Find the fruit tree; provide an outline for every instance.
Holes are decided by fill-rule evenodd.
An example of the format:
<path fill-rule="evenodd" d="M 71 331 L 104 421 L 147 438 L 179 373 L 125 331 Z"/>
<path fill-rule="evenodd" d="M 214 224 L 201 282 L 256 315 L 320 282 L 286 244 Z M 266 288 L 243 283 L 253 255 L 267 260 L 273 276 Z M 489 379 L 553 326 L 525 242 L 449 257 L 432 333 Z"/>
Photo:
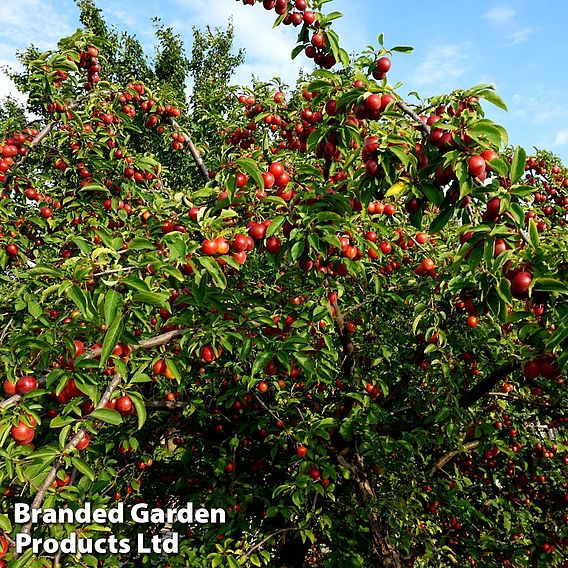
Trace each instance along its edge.
<path fill-rule="evenodd" d="M 21 56 L 26 70 L 14 78 L 27 96 L 31 119 L 11 102 L 0 108 L 0 374 L 5 395 L 0 402 L 0 566 L 342 566 L 566 566 L 568 505 L 565 378 L 568 367 L 568 171 L 553 154 L 509 147 L 506 131 L 485 116 L 486 105 L 505 106 L 490 85 L 480 85 L 409 104 L 388 74 L 410 47 L 388 47 L 380 34 L 375 47 L 349 57 L 332 26 L 339 13 L 328 11 L 326 0 L 243 0 L 236 9 L 276 11 L 277 23 L 298 28 L 293 54 L 315 70 L 291 90 L 275 81 L 234 89 L 228 83 L 243 54 L 231 54 L 232 30 L 196 32 L 193 58 L 186 59 L 179 37 L 156 21 L 160 50 L 149 64 L 135 39 L 109 29 L 91 2 L 81 2 L 83 28 L 44 54 L 31 49 Z M 14 524 L 13 504 L 76 509 L 89 502 L 95 509 L 142 503 L 162 509 L 191 504 L 227 510 L 226 524 L 122 524 L 111 527 L 117 539 L 172 530 L 182 534 L 179 553 L 73 554 L 13 550 L 17 533 L 60 540 L 75 532 L 83 538 L 98 538 L 101 527 L 95 524 Z M 195 99 L 186 101 L 182 82 L 190 72 L 199 77 Z"/>

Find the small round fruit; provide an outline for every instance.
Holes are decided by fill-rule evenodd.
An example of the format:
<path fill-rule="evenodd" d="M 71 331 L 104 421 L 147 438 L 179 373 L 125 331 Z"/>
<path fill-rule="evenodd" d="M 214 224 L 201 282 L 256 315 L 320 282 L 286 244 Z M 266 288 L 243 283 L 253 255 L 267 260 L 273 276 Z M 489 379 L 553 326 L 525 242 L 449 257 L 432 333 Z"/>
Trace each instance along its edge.
<path fill-rule="evenodd" d="M 84 436 L 77 445 L 76 448 L 78 450 L 83 450 L 89 445 L 90 439 L 89 435 L 85 434 Z"/>
<path fill-rule="evenodd" d="M 478 323 L 478 320 L 476 316 L 472 315 L 470 315 L 467 319 L 467 324 L 470 328 L 474 328 L 477 327 Z"/>
<path fill-rule="evenodd" d="M 38 381 L 34 377 L 25 375 L 21 377 L 16 383 L 16 391 L 20 394 L 26 394 L 32 392 L 38 388 Z"/>
<path fill-rule="evenodd" d="M 131 398 L 127 395 L 123 395 L 117 399 L 115 404 L 115 408 L 120 414 L 124 415 L 128 414 L 131 410 L 133 405 Z"/>
<path fill-rule="evenodd" d="M 304 445 L 299 445 L 297 448 L 297 453 L 298 457 L 303 458 L 307 455 L 307 447 Z"/>
<path fill-rule="evenodd" d="M 391 68 L 392 64 L 390 59 L 386 57 L 382 57 L 376 61 L 375 68 L 376 71 L 381 74 L 385 74 L 388 73 Z"/>
<path fill-rule="evenodd" d="M 258 385 L 257 387 L 258 389 L 261 393 L 265 393 L 267 392 L 269 388 L 269 384 L 265 381 L 261 381 Z"/>

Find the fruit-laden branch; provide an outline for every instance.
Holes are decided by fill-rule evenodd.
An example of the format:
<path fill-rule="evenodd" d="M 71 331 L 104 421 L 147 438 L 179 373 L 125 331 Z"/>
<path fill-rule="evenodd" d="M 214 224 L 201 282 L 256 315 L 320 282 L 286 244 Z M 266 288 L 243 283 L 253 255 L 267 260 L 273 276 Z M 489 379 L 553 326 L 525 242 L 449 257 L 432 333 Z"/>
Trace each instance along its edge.
<path fill-rule="evenodd" d="M 435 463 L 431 469 L 429 475 L 432 476 L 454 458 L 465 451 L 477 448 L 480 442 L 481 441 L 477 440 L 464 444 L 463 449 L 453 451 L 446 454 L 439 459 Z"/>
<path fill-rule="evenodd" d="M 62 463 L 62 458 L 58 457 L 46 477 L 35 496 L 31 506 L 33 510 L 40 508 L 46 493 L 53 482 Z M 111 398 L 114 391 L 120 383 L 122 379 L 117 373 L 107 387 L 95 409 L 96 410 L 106 407 Z M 78 431 L 62 450 L 61 454 L 66 454 L 75 449 L 88 432 L 85 426 Z M 33 522 L 29 522 L 22 528 L 21 532 L 25 534 L 29 534 Z M 90 415 L 87 419 L 94 420 Z"/>
<path fill-rule="evenodd" d="M 186 329 L 181 329 L 164 333 L 149 339 L 143 340 L 136 344 L 130 346 L 131 352 L 137 351 L 141 349 L 150 349 L 165 345 L 171 341 L 181 336 L 188 330 Z M 0 403 L 0 410 L 4 409 L 12 404 L 16 404 L 22 400 L 22 396 L 17 394 L 16 394 L 1 402 Z M 93 359 L 101 355 L 102 348 L 95 348 L 87 351 L 84 355 L 85 359 Z M 40 384 L 45 381 L 45 377 L 37 381 Z"/>
<path fill-rule="evenodd" d="M 52 120 L 34 137 L 30 143 L 30 149 L 32 149 L 39 145 L 44 138 L 52 131 L 55 126 L 61 122 L 60 120 Z M 28 151 L 12 164 L 4 179 L 3 186 L 4 184 L 5 189 L 13 176 L 13 172 L 18 168 L 22 166 L 29 156 L 30 152 Z M 86 99 L 92 96 L 92 92 L 70 103 L 67 107 L 70 111 L 75 108 Z"/>
<path fill-rule="evenodd" d="M 210 181 L 209 171 L 204 163 L 200 153 L 194 144 L 190 136 L 186 132 L 182 130 L 180 125 L 174 119 L 170 117 L 169 121 L 175 129 L 181 133 L 186 141 L 191 154 L 197 166 L 204 181 L 206 182 Z"/>
<path fill-rule="evenodd" d="M 462 408 L 468 408 L 488 393 L 500 382 L 511 373 L 520 368 L 520 362 L 510 362 L 512 363 L 507 363 L 498 368 L 470 390 L 462 396 L 459 403 Z"/>
<path fill-rule="evenodd" d="M 430 134 L 431 130 L 430 126 L 424 122 L 416 112 L 409 106 L 403 101 L 397 99 L 396 104 L 400 110 L 401 110 L 407 115 L 416 121 L 419 127 L 427 136 Z"/>

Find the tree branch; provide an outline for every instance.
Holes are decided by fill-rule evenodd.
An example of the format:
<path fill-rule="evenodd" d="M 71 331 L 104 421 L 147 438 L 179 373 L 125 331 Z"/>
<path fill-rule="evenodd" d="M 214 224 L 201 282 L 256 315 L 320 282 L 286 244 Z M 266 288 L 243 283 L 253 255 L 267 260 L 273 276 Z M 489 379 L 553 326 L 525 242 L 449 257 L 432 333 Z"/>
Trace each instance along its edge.
<path fill-rule="evenodd" d="M 417 122 L 419 127 L 425 134 L 427 136 L 430 134 L 431 130 L 430 126 L 422 121 L 419 115 L 409 106 L 403 101 L 397 99 L 396 104 L 401 111 L 413 119 Z"/>
<path fill-rule="evenodd" d="M 479 383 L 462 396 L 459 403 L 462 408 L 468 408 L 493 389 L 493 387 L 503 380 L 507 375 L 520 368 L 520 362 L 516 361 L 516 362 L 507 363 L 498 368 Z"/>
<path fill-rule="evenodd" d="M 439 459 L 435 463 L 431 469 L 429 475 L 432 476 L 441 469 L 450 461 L 455 457 L 465 451 L 477 448 L 480 442 L 479 439 L 471 442 L 464 444 L 463 449 L 453 451 L 446 454 Z"/>
<path fill-rule="evenodd" d="M 75 449 L 78 444 L 85 436 L 87 432 L 86 427 L 82 427 L 65 446 L 60 455 L 51 468 L 35 496 L 31 506 L 32 509 L 38 509 L 40 508 L 46 493 L 55 479 L 62 462 L 61 455 L 66 454 Z M 115 375 L 113 379 L 106 389 L 98 404 L 96 405 L 95 410 L 104 408 L 111 398 L 114 391 L 120 383 L 122 379 L 119 375 Z M 21 530 L 22 533 L 27 534 L 31 531 L 32 523 L 28 522 Z M 93 418 L 89 416 L 87 419 L 92 420 Z"/>
<path fill-rule="evenodd" d="M 171 118 L 169 120 L 173 127 L 182 134 L 186 142 L 187 142 L 188 148 L 200 172 L 202 179 L 206 182 L 210 181 L 209 172 L 203 160 L 199 151 L 195 146 L 190 136 L 186 132 L 182 130 L 178 122 Z"/>
<path fill-rule="evenodd" d="M 245 558 L 249 557 L 264 544 L 274 537 L 278 535 L 286 532 L 297 531 L 302 530 L 297 527 L 290 527 L 288 528 L 283 528 L 276 531 L 270 534 L 263 539 L 258 543 L 248 550 L 245 554 Z"/>

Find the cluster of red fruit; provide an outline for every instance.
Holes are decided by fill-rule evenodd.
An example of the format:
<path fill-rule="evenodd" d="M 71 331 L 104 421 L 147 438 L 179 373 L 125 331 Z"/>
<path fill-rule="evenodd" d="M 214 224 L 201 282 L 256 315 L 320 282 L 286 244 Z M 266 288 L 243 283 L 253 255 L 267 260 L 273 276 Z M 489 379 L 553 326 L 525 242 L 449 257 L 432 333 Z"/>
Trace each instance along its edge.
<path fill-rule="evenodd" d="M 21 132 L 15 132 L 0 145 L 0 182 L 5 181 L 6 173 L 14 163 L 14 159 L 27 154 L 28 148 L 27 144 L 33 141 L 34 137 L 38 135 L 38 129 L 26 129 Z"/>
<path fill-rule="evenodd" d="M 101 66 L 98 60 L 99 50 L 94 46 L 89 46 L 86 51 L 80 53 L 80 59 L 78 63 L 79 67 L 87 70 L 87 82 L 84 83 L 84 89 L 88 91 L 92 89 L 100 80 L 99 74 L 101 70 Z"/>

